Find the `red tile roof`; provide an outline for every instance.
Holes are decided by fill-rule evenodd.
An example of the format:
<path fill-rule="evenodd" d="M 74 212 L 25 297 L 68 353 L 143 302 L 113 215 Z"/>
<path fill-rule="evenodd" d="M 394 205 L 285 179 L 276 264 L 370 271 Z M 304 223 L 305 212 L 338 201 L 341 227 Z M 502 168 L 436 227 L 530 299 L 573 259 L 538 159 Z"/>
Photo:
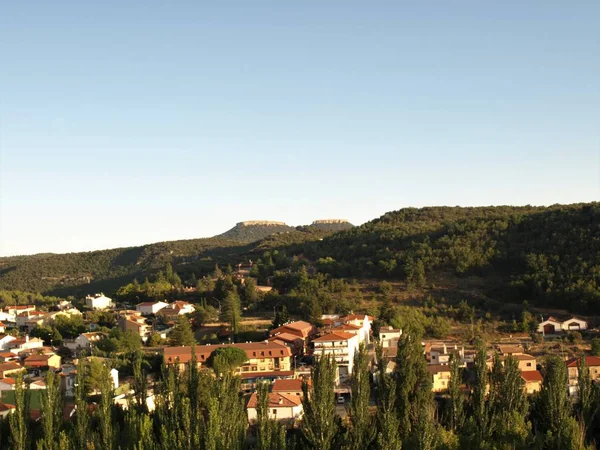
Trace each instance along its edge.
<path fill-rule="evenodd" d="M 241 374 L 241 379 L 265 378 L 282 377 L 288 377 L 294 375 L 294 370 L 288 371 L 277 371 L 263 372 L 259 371 L 243 372 Z"/>
<path fill-rule="evenodd" d="M 318 338 L 314 339 L 314 342 L 324 342 L 335 341 L 348 340 L 356 337 L 356 335 L 340 331 L 341 332 L 334 332 L 330 333 Z"/>
<path fill-rule="evenodd" d="M 295 335 L 288 333 L 281 333 L 276 335 L 269 338 L 269 341 L 280 340 L 286 342 L 292 342 L 299 341 L 303 342 L 302 338 L 296 335 Z"/>
<path fill-rule="evenodd" d="M 293 407 L 297 406 L 301 404 L 301 399 L 296 396 L 278 393 L 269 393 L 269 401 L 268 406 L 269 408 L 286 407 Z M 258 404 L 258 398 L 257 393 L 253 393 L 248 402 L 247 408 L 256 408 Z"/>
<path fill-rule="evenodd" d="M 257 342 L 253 343 L 224 344 L 214 345 L 201 345 L 195 347 L 197 361 L 201 363 L 206 362 L 212 352 L 219 348 L 236 347 L 245 351 L 249 359 L 254 358 L 263 358 L 286 357 L 291 356 L 291 351 L 287 346 L 273 342 Z M 191 347 L 167 347 L 163 349 L 166 364 L 171 363 L 178 359 L 180 363 L 187 363 L 191 358 Z"/>
<path fill-rule="evenodd" d="M 448 365 L 434 364 L 429 364 L 431 365 L 427 365 L 427 371 L 432 374 L 434 374 L 442 372 L 450 372 L 450 368 Z"/>
<path fill-rule="evenodd" d="M 592 356 L 585 356 L 587 366 L 600 366 L 600 357 Z M 573 358 L 567 361 L 567 366 L 570 367 L 579 367 L 581 358 Z"/>
<path fill-rule="evenodd" d="M 272 392 L 282 391 L 284 392 L 297 391 L 302 392 L 303 381 L 299 379 L 280 379 L 275 381 L 272 387 Z"/>
<path fill-rule="evenodd" d="M 527 382 L 539 382 L 544 381 L 540 372 L 536 370 L 533 371 L 527 371 L 521 372 L 521 378 Z"/>

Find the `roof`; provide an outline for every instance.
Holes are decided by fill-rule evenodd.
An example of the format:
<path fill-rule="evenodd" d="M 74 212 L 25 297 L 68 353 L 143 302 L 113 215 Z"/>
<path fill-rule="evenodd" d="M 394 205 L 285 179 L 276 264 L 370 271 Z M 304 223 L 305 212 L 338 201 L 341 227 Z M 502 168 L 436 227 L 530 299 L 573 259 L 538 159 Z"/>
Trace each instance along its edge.
<path fill-rule="evenodd" d="M 542 382 L 543 380 L 542 376 L 540 372 L 536 370 L 532 371 L 527 371 L 521 372 L 521 378 L 527 382 Z"/>
<path fill-rule="evenodd" d="M 6 327 L 6 325 L 4 323 L 0 321 L 0 327 Z"/>
<path fill-rule="evenodd" d="M 266 378 L 285 377 L 293 376 L 295 371 L 291 370 L 289 371 L 276 371 L 260 372 L 262 371 L 242 372 L 241 374 L 241 378 L 244 379 Z"/>
<path fill-rule="evenodd" d="M 588 323 L 585 320 L 577 318 L 578 317 L 572 317 L 569 319 L 564 321 L 564 323 L 570 322 L 571 321 L 575 321 L 579 322 Z"/>
<path fill-rule="evenodd" d="M 446 365 L 436 364 L 430 364 L 432 365 L 427 365 L 427 371 L 432 374 L 434 374 L 442 372 L 450 372 L 450 366 Z"/>
<path fill-rule="evenodd" d="M 16 409 L 16 406 L 11 404 L 0 402 L 0 412 L 10 411 L 11 410 Z"/>
<path fill-rule="evenodd" d="M 236 347 L 245 351 L 249 359 L 258 357 L 262 358 L 277 357 L 287 357 L 291 356 L 291 351 L 287 346 L 272 342 L 265 341 L 263 342 L 229 344 L 209 345 L 200 345 L 195 347 L 196 356 L 198 362 L 205 362 L 209 357 L 212 352 L 219 348 Z M 167 347 L 163 349 L 166 364 L 171 363 L 178 359 L 180 363 L 188 363 L 192 356 L 191 347 L 186 347 L 180 346 L 178 347 Z"/>
<path fill-rule="evenodd" d="M 283 333 L 278 334 L 269 338 L 270 341 L 279 340 L 286 342 L 304 341 L 303 340 L 303 339 L 299 336 L 288 333 L 283 332 Z"/>
<path fill-rule="evenodd" d="M 0 363 L 0 371 L 6 371 L 22 369 L 22 367 L 20 364 L 13 362 L 7 362 L 3 363 Z"/>
<path fill-rule="evenodd" d="M 142 302 L 136 305 L 136 307 L 151 306 L 152 306 L 158 303 L 163 303 L 161 302 L 156 301 L 154 302 Z"/>
<path fill-rule="evenodd" d="M 356 325 L 350 324 L 345 323 L 338 326 L 333 329 L 334 332 L 337 331 L 351 330 L 354 331 L 361 330 L 361 327 Z"/>
<path fill-rule="evenodd" d="M 0 382 L 3 383 L 11 385 L 14 385 L 16 381 L 16 379 L 15 378 L 7 377 L 6 378 L 2 378 L 1 377 Z"/>
<path fill-rule="evenodd" d="M 269 399 L 268 406 L 269 408 L 286 407 L 293 407 L 297 406 L 301 404 L 301 400 L 298 396 L 284 394 L 280 393 L 269 393 Z M 247 405 L 247 408 L 256 408 L 258 404 L 258 396 L 255 391 L 250 398 Z"/>
<path fill-rule="evenodd" d="M 366 316 L 369 320 L 370 321 L 374 321 L 374 317 L 364 314 L 350 314 L 348 315 L 343 317 L 342 320 L 346 321 L 355 320 L 364 320 Z"/>
<path fill-rule="evenodd" d="M 272 387 L 272 392 L 282 391 L 286 392 L 291 391 L 302 391 L 303 381 L 299 379 L 280 379 L 275 381 Z"/>
<path fill-rule="evenodd" d="M 512 354 L 523 353 L 524 349 L 521 345 L 500 345 L 498 346 L 500 353 L 507 354 Z"/>
<path fill-rule="evenodd" d="M 357 335 L 348 333 L 341 331 L 337 332 L 335 332 L 329 333 L 321 337 L 314 339 L 314 342 L 323 342 L 334 341 L 347 340 L 357 337 L 355 336 Z"/>
<path fill-rule="evenodd" d="M 106 334 L 102 332 L 85 332 L 87 333 L 82 333 L 81 335 L 86 337 L 88 340 L 92 340 L 100 338 L 105 338 L 106 336 Z"/>
<path fill-rule="evenodd" d="M 53 357 L 58 355 L 52 354 L 48 355 L 32 355 L 26 358 L 25 358 L 24 362 L 25 366 L 34 367 L 43 367 L 48 365 L 49 361 L 52 357 Z"/>
<path fill-rule="evenodd" d="M 549 322 L 561 323 L 561 321 L 552 316 L 550 316 L 545 320 L 540 323 L 544 323 Z"/>
<path fill-rule="evenodd" d="M 585 358 L 587 366 L 600 366 L 600 357 L 592 356 L 585 356 Z M 569 360 L 567 362 L 567 367 L 579 367 L 581 358 L 573 358 Z"/>
<path fill-rule="evenodd" d="M 282 326 L 284 327 L 300 331 L 310 331 L 310 330 L 315 327 L 311 324 L 305 321 L 298 321 L 294 322 L 288 323 Z"/>

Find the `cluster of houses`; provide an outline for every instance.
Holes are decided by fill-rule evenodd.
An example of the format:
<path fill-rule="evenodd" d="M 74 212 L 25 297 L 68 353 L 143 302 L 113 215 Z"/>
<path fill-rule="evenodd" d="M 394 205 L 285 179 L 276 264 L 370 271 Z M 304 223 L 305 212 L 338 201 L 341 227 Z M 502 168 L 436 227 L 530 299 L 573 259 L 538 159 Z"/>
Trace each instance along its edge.
<path fill-rule="evenodd" d="M 559 334 L 566 332 L 573 331 L 580 331 L 588 329 L 588 325 L 586 321 L 572 316 L 569 320 L 561 321 L 551 316 L 548 319 L 544 320 L 538 325 L 537 332 L 542 333 L 546 335 Z"/>

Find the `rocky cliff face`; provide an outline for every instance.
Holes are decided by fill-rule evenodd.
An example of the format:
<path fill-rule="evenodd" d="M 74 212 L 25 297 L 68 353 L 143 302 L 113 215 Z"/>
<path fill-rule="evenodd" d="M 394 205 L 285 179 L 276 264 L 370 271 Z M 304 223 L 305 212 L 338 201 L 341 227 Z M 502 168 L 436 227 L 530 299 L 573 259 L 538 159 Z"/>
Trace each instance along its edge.
<path fill-rule="evenodd" d="M 293 227 L 289 226 L 283 222 L 275 221 L 251 220 L 253 221 L 245 221 L 237 223 L 235 227 L 220 235 L 215 237 L 238 240 L 244 242 L 252 242 L 260 240 L 270 235 L 277 233 L 294 231 Z"/>

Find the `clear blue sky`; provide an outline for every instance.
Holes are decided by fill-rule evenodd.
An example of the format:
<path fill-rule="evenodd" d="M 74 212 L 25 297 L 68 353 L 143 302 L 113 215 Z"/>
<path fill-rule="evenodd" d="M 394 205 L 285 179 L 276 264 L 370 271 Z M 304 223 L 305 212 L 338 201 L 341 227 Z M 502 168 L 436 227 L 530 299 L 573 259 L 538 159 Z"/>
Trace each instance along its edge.
<path fill-rule="evenodd" d="M 0 255 L 87 250 L 214 235 L 242 220 L 269 219 L 300 225 L 321 218 L 346 218 L 357 224 L 404 206 L 572 203 L 600 198 L 600 1 L 405 1 L 241 1 L 237 2 L 59 1 L 3 2 L 0 19 Z"/>

